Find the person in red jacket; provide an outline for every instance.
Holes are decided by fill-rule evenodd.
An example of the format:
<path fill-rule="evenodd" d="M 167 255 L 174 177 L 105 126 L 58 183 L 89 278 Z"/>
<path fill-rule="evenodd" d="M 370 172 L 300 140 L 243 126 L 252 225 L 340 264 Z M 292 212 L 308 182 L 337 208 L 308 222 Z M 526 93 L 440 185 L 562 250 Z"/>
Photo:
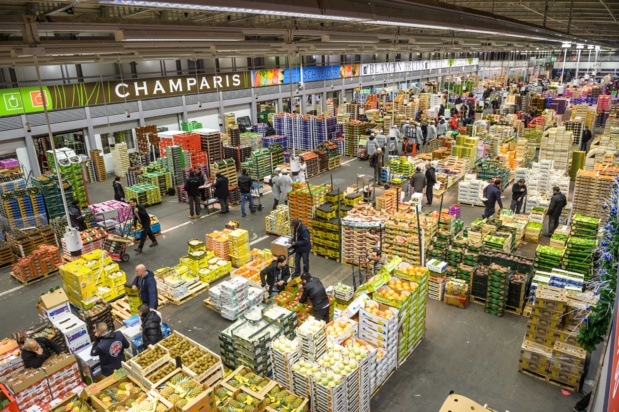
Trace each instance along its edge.
<path fill-rule="evenodd" d="M 457 130 L 458 128 L 458 118 L 457 114 L 454 114 L 451 119 L 450 124 L 451 129 L 453 130 Z"/>

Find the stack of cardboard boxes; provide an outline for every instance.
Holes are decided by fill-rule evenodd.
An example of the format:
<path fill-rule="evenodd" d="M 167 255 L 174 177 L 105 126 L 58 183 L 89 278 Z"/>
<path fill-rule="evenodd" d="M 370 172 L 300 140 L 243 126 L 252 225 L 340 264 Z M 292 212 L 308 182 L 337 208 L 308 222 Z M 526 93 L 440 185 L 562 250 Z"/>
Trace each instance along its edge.
<path fill-rule="evenodd" d="M 63 287 L 68 297 L 71 304 L 80 309 L 87 309 L 100 298 L 107 302 L 112 301 L 124 295 L 124 286 L 126 282 L 126 275 L 104 250 L 97 249 L 92 252 L 84 254 L 80 258 L 59 267 L 60 273 L 63 280 Z"/>
<path fill-rule="evenodd" d="M 597 299 L 593 294 L 567 291 L 563 289 L 541 285 L 536 291 L 535 298 L 524 341 L 522 346 L 519 364 L 520 371 L 543 380 L 558 383 L 574 391 L 578 391 L 585 372 L 585 364 L 587 352 L 578 345 L 577 338 L 580 326 L 592 307 L 597 303 Z"/>
<path fill-rule="evenodd" d="M 449 278 L 446 283 L 445 289 L 445 293 L 443 298 L 445 304 L 458 307 L 464 309 L 467 307 L 468 301 L 469 289 L 469 285 L 466 281 L 458 279 L 453 278 Z"/>

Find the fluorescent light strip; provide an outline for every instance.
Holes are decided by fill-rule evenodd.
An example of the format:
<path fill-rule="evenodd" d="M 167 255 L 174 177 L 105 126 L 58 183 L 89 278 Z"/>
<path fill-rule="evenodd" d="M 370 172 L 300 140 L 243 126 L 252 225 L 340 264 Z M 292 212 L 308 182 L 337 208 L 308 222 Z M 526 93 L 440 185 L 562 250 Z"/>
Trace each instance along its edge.
<path fill-rule="evenodd" d="M 454 28 L 445 26 L 410 23 L 376 20 L 369 20 L 350 17 L 303 13 L 298 13 L 279 11 L 230 7 L 213 6 L 203 5 L 192 5 L 139 0 L 99 0 L 99 4 L 140 7 L 161 8 L 167 8 L 200 11 L 209 11 L 271 15 L 290 17 L 309 18 L 336 21 L 343 21 L 379 25 L 421 28 L 440 30 L 454 30 L 474 33 L 505 36 L 530 39 L 533 40 L 562 42 L 560 40 L 538 37 L 534 37 L 526 35 L 510 34 L 483 30 L 460 28 Z"/>
<path fill-rule="evenodd" d="M 317 14 L 301 13 L 254 9 L 200 5 L 191 5 L 175 3 L 166 3 L 150 1 L 134 0 L 100 0 L 99 4 L 115 5 L 122 6 L 146 7 L 157 8 L 166 8 L 201 11 L 209 11 L 256 14 L 284 16 L 287 17 L 312 18 L 336 21 L 362 21 L 362 19 Z"/>

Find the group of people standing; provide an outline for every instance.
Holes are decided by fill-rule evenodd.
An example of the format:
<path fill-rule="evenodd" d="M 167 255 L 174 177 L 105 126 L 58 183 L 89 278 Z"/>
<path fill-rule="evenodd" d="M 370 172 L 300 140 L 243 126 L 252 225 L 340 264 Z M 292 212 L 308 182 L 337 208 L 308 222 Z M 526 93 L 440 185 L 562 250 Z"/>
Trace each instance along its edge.
<path fill-rule="evenodd" d="M 483 202 L 485 207 L 481 218 L 488 218 L 494 215 L 496 211 L 496 205 L 498 204 L 500 212 L 503 208 L 503 205 L 501 197 L 503 192 L 502 182 L 500 178 L 495 178 L 492 183 L 485 188 L 483 194 L 484 198 Z M 554 186 L 553 193 L 546 214 L 548 217 L 548 230 L 545 236 L 550 237 L 559 225 L 559 219 L 563 210 L 567 204 L 567 199 L 558 186 Z M 519 179 L 512 187 L 512 196 L 510 208 L 515 214 L 521 214 L 523 204 L 528 192 L 524 179 Z"/>

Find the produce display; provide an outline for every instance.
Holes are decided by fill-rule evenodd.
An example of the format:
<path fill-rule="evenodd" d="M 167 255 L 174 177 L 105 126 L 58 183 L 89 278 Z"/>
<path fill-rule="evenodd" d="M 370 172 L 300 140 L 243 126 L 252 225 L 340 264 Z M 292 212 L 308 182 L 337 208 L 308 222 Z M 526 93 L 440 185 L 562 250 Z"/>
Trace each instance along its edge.
<path fill-rule="evenodd" d="M 204 393 L 204 388 L 190 377 L 182 372 L 178 372 L 170 377 L 170 378 L 157 388 L 159 394 L 179 409 L 184 407 L 195 398 Z"/>

